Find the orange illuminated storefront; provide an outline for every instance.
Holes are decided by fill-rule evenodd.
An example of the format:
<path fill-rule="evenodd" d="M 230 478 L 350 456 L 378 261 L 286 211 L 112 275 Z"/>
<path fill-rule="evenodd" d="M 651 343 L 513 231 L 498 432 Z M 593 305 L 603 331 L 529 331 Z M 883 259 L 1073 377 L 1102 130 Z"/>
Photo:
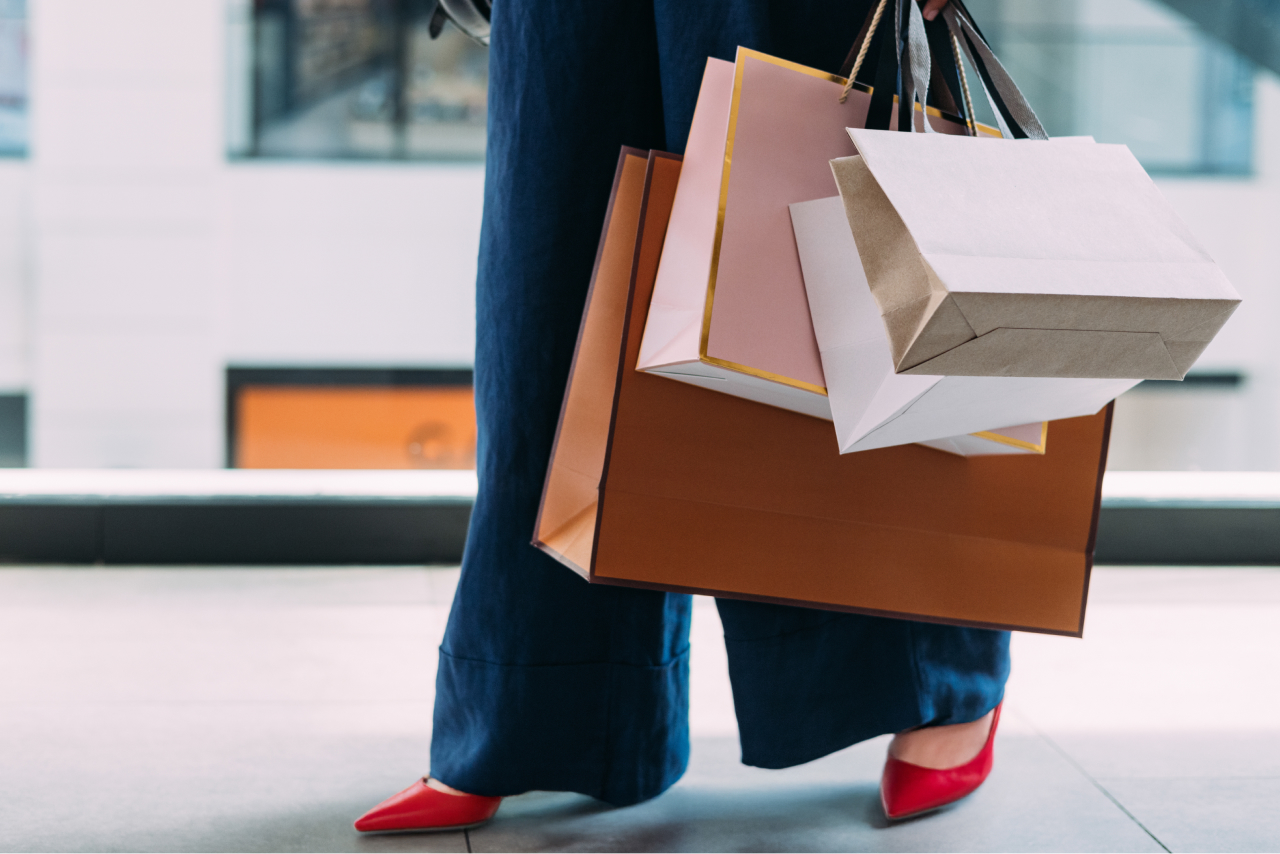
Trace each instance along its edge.
<path fill-rule="evenodd" d="M 228 370 L 228 466 L 238 468 L 271 469 L 469 469 L 475 468 L 476 428 L 470 371 L 405 369 L 261 369 L 241 368 Z"/>

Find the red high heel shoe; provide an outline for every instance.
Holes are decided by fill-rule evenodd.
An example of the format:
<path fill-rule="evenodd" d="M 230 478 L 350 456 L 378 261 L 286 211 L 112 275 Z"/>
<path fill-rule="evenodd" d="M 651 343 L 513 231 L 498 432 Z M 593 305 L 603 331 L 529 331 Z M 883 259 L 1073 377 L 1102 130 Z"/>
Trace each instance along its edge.
<path fill-rule="evenodd" d="M 493 817 L 502 801 L 502 797 L 487 797 L 464 794 L 451 794 L 431 788 L 423 778 L 413 785 L 379 804 L 355 821 L 354 828 L 359 832 L 455 831 L 473 828 L 485 823 Z"/>
<path fill-rule="evenodd" d="M 1001 709 L 999 704 L 995 709 L 987 739 L 983 747 L 973 759 L 961 765 L 945 769 L 931 769 L 900 760 L 890 755 L 885 764 L 880 788 L 881 800 L 886 815 L 891 821 L 915 816 L 944 807 L 974 792 L 987 779 L 993 764 L 993 745 Z"/>

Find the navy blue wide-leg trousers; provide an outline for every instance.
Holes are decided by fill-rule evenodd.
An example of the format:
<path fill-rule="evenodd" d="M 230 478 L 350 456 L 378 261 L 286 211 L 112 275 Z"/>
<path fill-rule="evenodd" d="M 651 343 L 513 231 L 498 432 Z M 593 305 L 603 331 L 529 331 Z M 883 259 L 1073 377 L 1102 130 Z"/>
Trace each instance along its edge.
<path fill-rule="evenodd" d="M 738 44 L 836 72 L 867 13 L 867 0 L 494 0 L 486 187 L 477 294 L 476 395 L 480 484 L 460 580 L 440 655 L 431 757 L 431 775 L 460 790 L 483 795 L 508 795 L 536 789 L 576 791 L 622 806 L 657 796 L 681 776 L 688 760 L 688 596 L 589 584 L 530 545 L 540 494 L 620 145 L 682 152 L 707 56 L 732 60 Z M 1009 670 L 1007 633 L 720 599 L 744 763 L 770 769 L 803 763 L 871 737 L 920 725 L 974 721 L 999 703 Z"/>

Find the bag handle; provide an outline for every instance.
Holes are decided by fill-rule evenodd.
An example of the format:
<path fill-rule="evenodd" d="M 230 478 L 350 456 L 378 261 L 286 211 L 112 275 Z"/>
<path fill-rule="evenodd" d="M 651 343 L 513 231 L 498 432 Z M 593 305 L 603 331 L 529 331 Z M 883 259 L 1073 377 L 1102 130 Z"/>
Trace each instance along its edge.
<path fill-rule="evenodd" d="M 923 105 L 928 103 L 928 92 L 934 77 L 935 62 L 931 56 L 928 33 L 918 5 L 914 0 L 893 0 L 894 33 L 893 46 L 886 45 L 887 33 L 879 34 L 880 23 L 888 6 L 888 0 L 879 0 L 858 38 L 843 71 L 847 79 L 839 97 L 841 103 L 846 102 L 874 39 L 878 37 L 880 54 L 875 87 L 883 90 L 872 113 L 881 114 L 892 110 L 891 100 L 886 100 L 886 94 L 897 88 L 900 79 L 904 97 L 899 99 L 900 125 L 904 130 L 912 129 L 912 111 L 917 100 Z M 883 88 L 891 73 L 894 79 L 890 88 Z M 892 50 L 900 56 L 885 56 L 886 50 Z M 933 132 L 932 127 L 926 122 L 926 132 Z M 939 77 L 945 83 L 945 74 Z"/>
<path fill-rule="evenodd" d="M 899 130 L 914 131 L 914 110 L 917 98 L 922 110 L 926 110 L 933 62 L 919 5 L 915 0 L 905 0 L 907 29 L 903 39 L 907 62 L 902 65 L 902 82 L 903 96 L 899 103 Z M 926 113 L 922 122 L 926 134 L 934 132 Z"/>
<path fill-rule="evenodd" d="M 845 103 L 855 83 L 855 79 L 866 57 L 869 46 L 884 13 L 888 0 L 880 0 L 871 12 L 869 19 L 864 23 L 862 31 L 858 35 L 841 71 L 841 76 L 847 77 L 847 81 L 839 97 L 839 103 Z"/>
<path fill-rule="evenodd" d="M 446 21 L 451 21 L 466 35 L 478 43 L 487 47 L 490 42 L 490 30 L 491 4 L 490 0 L 434 0 L 430 6 L 428 31 L 430 38 L 435 39 L 440 35 Z"/>
<path fill-rule="evenodd" d="M 914 110 L 916 102 L 926 107 L 935 66 L 941 68 L 937 51 L 930 51 L 930 41 L 938 42 L 941 33 L 928 27 L 915 0 L 893 0 L 894 30 L 891 44 L 887 30 L 879 29 L 890 0 L 878 0 L 846 61 L 847 81 L 839 97 L 841 104 L 847 100 L 874 40 L 880 44 L 872 106 L 868 116 L 868 126 L 881 125 L 886 127 L 893 108 L 892 95 L 901 83 L 901 95 L 898 99 L 898 130 L 905 132 L 914 132 Z M 991 49 L 961 0 L 952 0 L 942 11 L 954 69 L 964 103 L 965 120 L 971 135 L 977 134 L 974 106 L 964 61 L 966 57 L 979 74 L 984 92 L 996 115 L 1003 137 L 1047 139 L 1047 135 L 1026 99 Z M 934 132 L 927 119 L 923 124 L 925 132 Z M 938 75 L 945 84 L 950 68 Z"/>
<path fill-rule="evenodd" d="M 978 132 L 973 102 L 964 62 L 962 58 L 960 45 L 956 36 L 948 27 L 947 37 L 958 74 L 963 99 L 965 119 L 970 136 L 977 136 Z"/>
<path fill-rule="evenodd" d="M 882 25 L 875 35 L 873 48 L 877 53 L 876 67 L 865 126 L 869 128 L 889 129 L 896 106 L 899 121 L 898 129 L 905 132 L 914 131 L 914 96 L 915 90 L 913 70 L 918 69 L 922 60 L 928 69 L 927 42 L 923 56 L 919 50 L 913 54 L 908 46 L 911 30 L 910 12 L 916 0 L 907 0 L 907 6 L 900 0 L 893 0 L 893 23 L 891 27 Z M 902 97 L 895 97 L 901 89 Z"/>
<path fill-rule="evenodd" d="M 987 43 L 961 0 L 952 0 L 942 11 L 958 53 L 961 49 L 979 74 L 985 94 L 992 105 L 1003 135 L 1012 138 L 1048 139 L 1048 135 L 1024 96 Z M 956 60 L 963 74 L 963 64 L 957 55 Z"/>

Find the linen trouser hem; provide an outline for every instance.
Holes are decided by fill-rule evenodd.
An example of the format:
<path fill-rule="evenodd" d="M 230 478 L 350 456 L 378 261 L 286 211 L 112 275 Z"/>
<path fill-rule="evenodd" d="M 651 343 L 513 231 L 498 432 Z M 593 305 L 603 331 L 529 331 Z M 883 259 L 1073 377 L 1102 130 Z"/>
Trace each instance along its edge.
<path fill-rule="evenodd" d="M 431 755 L 431 775 L 447 785 L 478 796 L 509 796 L 535 790 L 577 792 L 620 807 L 641 802 L 661 794 L 681 777 L 688 763 L 688 650 L 661 666 L 644 666 L 618 662 L 596 662 L 560 665 L 507 665 L 454 657 L 441 648 Z M 466 704 L 451 702 L 451 698 L 466 698 Z"/>
<path fill-rule="evenodd" d="M 925 723 L 913 723 L 895 729 L 851 735 L 845 740 L 827 743 L 818 749 L 793 754 L 765 753 L 757 757 L 750 755 L 744 750 L 741 760 L 742 764 L 769 770 L 779 770 L 806 764 L 881 735 L 895 734 L 922 726 Z M 967 723 L 977 720 L 990 713 L 1003 698 L 1002 696 L 994 705 L 966 720 L 957 720 L 948 723 Z"/>
<path fill-rule="evenodd" d="M 818 612 L 720 599 L 744 765 L 777 770 L 810 762 L 871 738 L 921 726 L 968 722 L 982 717 L 1001 700 L 1007 668 L 1007 634 L 929 625 L 894 619 Z M 771 626 L 778 631 L 763 634 Z"/>

